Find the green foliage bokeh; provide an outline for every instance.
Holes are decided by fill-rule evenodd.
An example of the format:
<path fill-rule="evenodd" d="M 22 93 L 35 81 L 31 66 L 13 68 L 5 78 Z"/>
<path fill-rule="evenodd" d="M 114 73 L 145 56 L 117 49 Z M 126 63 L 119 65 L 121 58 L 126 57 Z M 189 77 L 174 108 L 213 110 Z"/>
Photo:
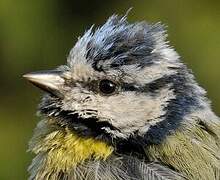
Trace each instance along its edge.
<path fill-rule="evenodd" d="M 93 24 L 97 25 L 102 24 L 112 13 L 123 14 L 131 7 L 134 7 L 127 18 L 132 22 L 145 20 L 149 22 L 154 23 L 159 21 L 167 25 L 169 40 L 181 56 L 183 60 L 193 71 L 199 83 L 208 91 L 208 95 L 211 100 L 214 111 L 220 115 L 220 87 L 219 83 L 220 73 L 219 69 L 220 65 L 220 1 L 214 0 L 144 0 L 132 0 L 128 1 L 122 0 L 102 1 L 96 0 L 92 1 L 86 0 L 66 0 L 62 1 L 56 0 L 0 0 L 0 141 L 1 145 L 0 150 L 0 179 L 4 180 L 27 179 L 27 169 L 32 157 L 31 153 L 26 153 L 29 139 L 38 120 L 35 114 L 37 105 L 39 101 L 41 92 L 28 84 L 22 78 L 22 74 L 32 71 L 47 69 L 51 69 L 59 65 L 64 64 L 69 51 L 80 35 Z"/>

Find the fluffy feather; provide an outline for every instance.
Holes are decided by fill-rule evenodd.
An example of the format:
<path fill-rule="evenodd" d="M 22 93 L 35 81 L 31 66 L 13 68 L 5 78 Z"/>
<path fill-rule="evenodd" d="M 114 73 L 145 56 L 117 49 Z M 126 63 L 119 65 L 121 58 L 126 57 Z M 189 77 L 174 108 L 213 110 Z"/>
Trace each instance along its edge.
<path fill-rule="evenodd" d="M 189 179 L 220 180 L 220 120 L 212 111 L 204 89 L 197 84 L 192 74 L 181 61 L 177 53 L 168 44 L 166 40 L 167 35 L 161 24 L 152 25 L 144 22 L 129 24 L 125 17 L 120 18 L 114 14 L 102 27 L 95 29 L 91 28 L 81 37 L 71 51 L 67 61 L 67 65 L 58 67 L 60 83 L 56 90 L 63 96 L 58 96 L 54 93 L 44 95 L 38 110 L 45 120 L 40 122 L 30 143 L 30 151 L 35 152 L 36 156 L 29 169 L 31 174 L 30 179 L 85 179 L 89 180 L 96 179 L 127 179 L 150 179 Z M 99 84 L 103 79 L 112 82 L 117 86 L 113 94 L 102 94 Z M 53 89 L 44 88 L 49 92 Z"/>

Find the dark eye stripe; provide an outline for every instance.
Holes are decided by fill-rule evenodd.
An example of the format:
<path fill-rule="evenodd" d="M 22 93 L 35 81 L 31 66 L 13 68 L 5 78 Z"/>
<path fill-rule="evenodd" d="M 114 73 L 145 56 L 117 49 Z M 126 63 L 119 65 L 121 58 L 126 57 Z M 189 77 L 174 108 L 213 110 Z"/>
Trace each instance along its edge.
<path fill-rule="evenodd" d="M 154 81 L 143 86 L 138 86 L 133 83 L 122 83 L 122 90 L 127 91 L 131 91 L 144 92 L 155 93 L 160 89 L 164 87 L 168 84 L 172 82 L 172 79 L 174 79 L 176 75 L 172 75 L 168 76 L 165 76 L 158 79 Z"/>

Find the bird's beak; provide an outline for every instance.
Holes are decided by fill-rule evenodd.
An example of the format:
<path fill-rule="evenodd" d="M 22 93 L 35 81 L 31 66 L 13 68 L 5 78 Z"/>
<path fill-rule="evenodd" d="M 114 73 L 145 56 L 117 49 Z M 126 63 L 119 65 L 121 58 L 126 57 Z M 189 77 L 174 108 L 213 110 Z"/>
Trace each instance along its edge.
<path fill-rule="evenodd" d="M 62 92 L 61 94 L 60 89 L 64 84 L 65 80 L 61 77 L 62 73 L 61 71 L 52 70 L 48 71 L 41 71 L 28 73 L 22 76 L 26 79 L 33 84 L 41 89 L 54 95 L 61 98 L 63 97 Z"/>

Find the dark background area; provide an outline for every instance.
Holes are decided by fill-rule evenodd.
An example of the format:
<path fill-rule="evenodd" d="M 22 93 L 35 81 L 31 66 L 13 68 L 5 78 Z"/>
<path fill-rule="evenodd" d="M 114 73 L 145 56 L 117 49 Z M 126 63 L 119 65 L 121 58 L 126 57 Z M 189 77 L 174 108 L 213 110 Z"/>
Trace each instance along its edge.
<path fill-rule="evenodd" d="M 208 92 L 208 96 L 212 101 L 214 111 L 219 115 L 220 113 L 220 86 L 219 82 L 220 76 L 220 0 L 155 0 L 133 0 L 127 1 L 123 0 L 101 1 L 95 0 L 91 1 L 87 0 L 31 0 L 0 0 L 0 179 L 3 180 L 27 179 L 27 169 L 32 157 L 31 153 L 26 153 L 27 143 L 38 120 L 35 114 L 37 105 L 41 96 L 41 92 L 27 83 L 22 78 L 22 74 L 32 71 L 51 69 L 57 66 L 65 63 L 67 55 L 79 36 L 93 24 L 98 25 L 104 23 L 107 18 L 114 13 L 123 15 L 130 7 L 134 7 L 127 18 L 131 22 L 145 20 L 152 23 L 161 22 L 168 26 L 169 39 L 186 64 L 193 70 L 198 81 Z"/>

